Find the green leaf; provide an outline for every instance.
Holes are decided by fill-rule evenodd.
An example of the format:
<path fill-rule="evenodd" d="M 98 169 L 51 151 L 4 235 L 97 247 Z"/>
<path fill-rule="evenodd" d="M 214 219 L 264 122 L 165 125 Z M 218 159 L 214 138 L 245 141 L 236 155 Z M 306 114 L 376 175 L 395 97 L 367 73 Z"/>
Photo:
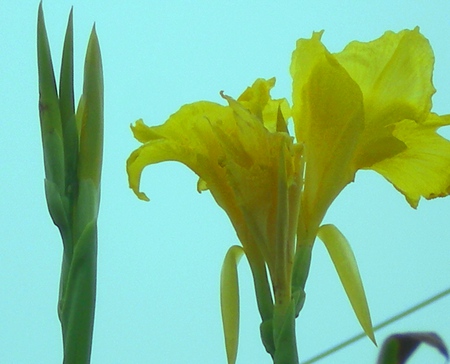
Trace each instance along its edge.
<path fill-rule="evenodd" d="M 433 333 L 414 332 L 414 333 L 395 334 L 388 337 L 383 344 L 376 364 L 401 364 L 405 363 L 418 347 L 422 343 L 428 344 L 430 346 L 436 348 L 448 361 L 449 357 L 448 350 L 444 342 L 437 334 Z"/>
<path fill-rule="evenodd" d="M 232 246 L 228 251 L 225 257 L 221 273 L 220 291 L 222 319 L 223 325 L 228 364 L 234 364 L 236 361 L 238 345 L 239 327 L 239 288 L 237 266 L 244 252 L 243 248 L 239 246 Z"/>
<path fill-rule="evenodd" d="M 335 267 L 345 291 L 349 299 L 353 309 L 366 335 L 376 344 L 369 310 L 362 282 L 353 252 L 347 240 L 339 230 L 333 225 L 324 225 L 319 228 L 318 237 L 322 240 L 326 247 Z"/>

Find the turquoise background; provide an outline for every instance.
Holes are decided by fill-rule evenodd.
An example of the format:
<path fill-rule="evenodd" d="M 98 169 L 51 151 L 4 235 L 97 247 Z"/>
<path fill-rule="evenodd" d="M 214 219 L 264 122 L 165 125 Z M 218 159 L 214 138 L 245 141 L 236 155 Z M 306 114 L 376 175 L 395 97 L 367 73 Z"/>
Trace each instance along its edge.
<path fill-rule="evenodd" d="M 289 61 L 297 39 L 325 28 L 323 42 L 332 51 L 340 51 L 350 40 L 368 41 L 380 37 L 384 31 L 418 27 L 430 41 L 436 54 L 434 112 L 450 113 L 450 1 L 189 1 L 74 1 L 46 0 L 43 6 L 56 70 L 59 70 L 62 42 L 70 7 L 74 4 L 76 89 L 79 97 L 85 49 L 92 24 L 96 22 L 104 63 L 105 93 L 105 149 L 99 231 L 98 292 L 92 363 L 226 363 L 219 306 L 219 278 L 222 261 L 229 246 L 239 243 L 225 213 L 217 207 L 209 193 L 197 194 L 195 174 L 177 163 L 160 164 L 144 171 L 142 188 L 152 200 L 149 204 L 138 200 L 128 188 L 124 163 L 130 152 L 138 146 L 129 129 L 130 123 L 141 117 L 150 125 L 160 124 L 183 104 L 203 99 L 223 103 L 219 90 L 236 97 L 258 77 L 277 77 L 273 97 L 290 97 Z M 43 183 L 44 173 L 37 104 L 36 27 L 38 1 L 0 1 L 0 220 L 0 363 L 60 363 L 62 355 L 60 328 L 56 313 L 62 244 L 47 212 Z M 442 290 L 450 284 L 450 198 L 421 202 L 417 211 L 410 208 L 402 196 L 380 176 L 372 172 L 358 172 L 355 184 L 348 186 L 331 207 L 324 222 L 336 224 L 351 242 L 358 262 L 375 324 Z M 304 361 L 361 331 L 325 250 L 319 240 L 315 246 L 306 304 L 297 323 L 299 354 Z M 271 363 L 259 339 L 259 321 L 248 264 L 243 259 L 239 270 L 242 296 L 241 337 L 237 363 Z M 376 334 L 379 343 L 389 334 L 398 331 L 436 331 L 450 344 L 449 296 Z M 375 363 L 377 348 L 366 338 L 320 363 Z M 411 363 L 440 363 L 444 361 L 433 349 L 423 348 Z"/>

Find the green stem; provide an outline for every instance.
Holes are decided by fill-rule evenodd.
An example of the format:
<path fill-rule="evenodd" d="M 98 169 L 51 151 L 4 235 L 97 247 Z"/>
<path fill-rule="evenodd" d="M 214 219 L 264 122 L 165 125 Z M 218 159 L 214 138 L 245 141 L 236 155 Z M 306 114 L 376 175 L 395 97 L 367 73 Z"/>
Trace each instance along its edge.
<path fill-rule="evenodd" d="M 376 331 L 389 325 L 390 324 L 403 318 L 432 303 L 445 296 L 450 294 L 450 288 L 445 290 L 422 302 L 388 319 L 373 327 L 374 331 Z M 303 364 L 311 364 L 316 362 L 334 353 L 355 342 L 365 337 L 366 335 L 365 333 L 361 333 L 349 339 L 314 357 L 302 363 Z"/>
<path fill-rule="evenodd" d="M 65 293 L 62 299 L 62 310 L 61 321 L 63 334 L 64 348 L 64 364 L 90 363 L 95 308 L 97 257 L 97 231 L 96 222 L 91 222 L 86 228 L 80 237 L 75 246 L 72 262 L 71 260 L 64 291 Z"/>
<path fill-rule="evenodd" d="M 273 356 L 274 354 L 275 348 L 273 340 L 273 327 L 272 323 L 273 315 L 273 301 L 265 264 L 261 255 L 256 252 L 254 252 L 250 250 L 246 250 L 246 254 L 252 273 L 257 301 L 258 308 L 262 322 L 260 326 L 260 333 L 263 344 L 267 352 Z"/>
<path fill-rule="evenodd" d="M 300 213 L 297 231 L 297 241 L 296 250 L 294 258 L 292 281 L 292 293 L 296 300 L 296 315 L 297 317 L 303 305 L 305 297 L 304 289 L 309 274 L 313 245 L 317 234 L 318 224 L 310 224 L 310 227 L 306 226 L 307 217 L 304 216 L 303 209 Z"/>
<path fill-rule="evenodd" d="M 296 304 L 293 299 L 283 304 L 275 304 L 274 308 L 273 329 L 275 348 L 275 352 L 273 358 L 274 364 L 298 364 L 298 358 L 296 338 L 295 325 L 296 312 L 295 308 Z"/>
<path fill-rule="evenodd" d="M 251 269 L 254 280 L 254 283 L 257 300 L 258 309 L 260 313 L 261 318 L 263 321 L 267 320 L 272 319 L 273 315 L 273 301 L 265 265 L 260 261 L 254 262 L 249 259 Z"/>

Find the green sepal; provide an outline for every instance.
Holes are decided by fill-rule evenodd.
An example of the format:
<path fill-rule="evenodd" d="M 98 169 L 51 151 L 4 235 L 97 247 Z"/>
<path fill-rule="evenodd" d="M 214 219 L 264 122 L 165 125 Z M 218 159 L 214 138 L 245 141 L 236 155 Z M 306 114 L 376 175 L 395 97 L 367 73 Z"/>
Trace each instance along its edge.
<path fill-rule="evenodd" d="M 227 253 L 224 260 L 221 272 L 220 287 L 220 291 L 221 309 L 225 343 L 228 364 L 233 364 L 236 362 L 239 336 L 239 288 L 237 266 L 243 254 L 245 254 L 243 248 L 235 245 L 230 248 Z"/>
<path fill-rule="evenodd" d="M 319 228 L 317 236 L 322 240 L 331 258 L 348 298 L 360 324 L 366 334 L 372 341 L 376 345 L 372 323 L 368 306 L 362 282 L 354 254 L 349 243 L 342 233 L 333 225 L 324 225 Z"/>
<path fill-rule="evenodd" d="M 388 337 L 384 342 L 380 350 L 380 353 L 376 364 L 404 364 L 422 342 L 423 343 L 435 348 L 448 360 L 449 356 L 448 350 L 443 340 L 436 333 L 420 332 L 395 334 Z"/>

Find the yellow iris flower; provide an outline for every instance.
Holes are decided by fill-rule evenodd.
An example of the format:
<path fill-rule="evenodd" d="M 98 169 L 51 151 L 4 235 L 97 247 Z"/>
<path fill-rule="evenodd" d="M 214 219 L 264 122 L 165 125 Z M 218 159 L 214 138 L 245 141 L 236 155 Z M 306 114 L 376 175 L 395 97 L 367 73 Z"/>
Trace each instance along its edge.
<path fill-rule="evenodd" d="M 341 53 L 331 54 L 321 42 L 321 32 L 313 34 L 312 39 L 300 39 L 293 54 L 290 70 L 293 80 L 292 109 L 285 99 L 274 100 L 269 96 L 276 79 L 259 79 L 236 100 L 222 94 L 228 105 L 202 101 L 183 106 L 162 125 L 150 127 L 139 120 L 131 127 L 135 137 L 142 145 L 130 155 L 127 165 L 130 186 L 140 199 L 149 200 L 139 188 L 142 170 L 148 165 L 166 161 L 179 161 L 199 175 L 198 191 L 210 190 L 215 200 L 227 213 L 243 246 L 255 277 L 255 285 L 258 292 L 258 274 L 264 276 L 267 265 L 276 307 L 289 305 L 292 299 L 296 252 L 302 246 L 312 246 L 328 207 L 345 186 L 352 181 L 358 169 L 372 169 L 381 174 L 403 194 L 412 207 L 416 207 L 421 197 L 429 199 L 450 194 L 450 143 L 436 132 L 439 127 L 450 124 L 450 115 L 439 116 L 431 112 L 431 98 L 435 90 L 432 84 L 433 52 L 428 42 L 417 29 L 395 33 L 387 32 L 380 38 L 369 43 L 351 42 Z M 288 134 L 287 121 L 292 116 L 296 139 Z M 337 236 L 334 231 L 328 229 L 322 233 L 326 241 L 328 236 Z M 371 331 L 370 315 L 369 321 L 365 332 Z"/>

